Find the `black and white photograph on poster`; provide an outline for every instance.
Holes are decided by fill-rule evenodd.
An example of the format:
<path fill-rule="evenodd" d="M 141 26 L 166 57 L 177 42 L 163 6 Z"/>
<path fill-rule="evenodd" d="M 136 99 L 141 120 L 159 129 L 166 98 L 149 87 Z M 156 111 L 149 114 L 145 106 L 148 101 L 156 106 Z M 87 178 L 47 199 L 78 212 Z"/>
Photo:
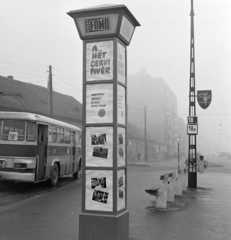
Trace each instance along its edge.
<path fill-rule="evenodd" d="M 122 187 L 124 183 L 123 180 L 123 176 L 120 176 L 118 179 L 118 186 L 120 189 L 121 185 Z"/>
<path fill-rule="evenodd" d="M 92 156 L 100 158 L 108 158 L 108 148 L 100 147 L 94 147 L 93 150 L 93 152 Z"/>
<path fill-rule="evenodd" d="M 87 84 L 86 87 L 86 123 L 112 123 L 113 119 L 113 84 L 109 83 L 107 84 Z"/>
<path fill-rule="evenodd" d="M 85 144 L 86 150 L 86 162 L 85 160 L 86 166 L 108 167 L 111 167 L 113 163 L 112 158 L 113 160 L 113 128 L 111 127 L 87 127 L 86 130 L 86 146 Z"/>
<path fill-rule="evenodd" d="M 118 135 L 118 144 L 121 145 L 123 144 L 123 136 L 120 132 Z"/>
<path fill-rule="evenodd" d="M 93 134 L 91 135 L 91 139 L 92 145 L 105 145 L 106 143 L 106 133 L 101 134 L 101 133 L 99 134 Z"/>
<path fill-rule="evenodd" d="M 100 178 L 91 178 L 91 185 L 92 189 L 97 188 L 95 187 L 106 188 L 106 178 L 104 177 Z"/>
<path fill-rule="evenodd" d="M 124 149 L 121 147 L 119 147 L 119 154 L 120 158 L 124 158 Z"/>
<path fill-rule="evenodd" d="M 123 189 L 119 189 L 119 198 L 123 199 L 124 197 L 124 193 Z"/>
<path fill-rule="evenodd" d="M 111 170 L 99 170 L 95 169 L 93 170 L 86 170 L 85 193 L 85 204 L 86 210 L 108 211 L 112 212 L 113 210 L 113 171 Z"/>
<path fill-rule="evenodd" d="M 119 85 L 118 86 L 118 123 L 123 124 L 125 124 L 125 115 L 126 117 L 125 110 L 125 88 L 123 86 Z"/>
<path fill-rule="evenodd" d="M 94 190 L 92 198 L 93 201 L 96 201 L 102 203 L 107 204 L 108 198 L 109 193 L 107 192 L 100 191 L 98 190 Z"/>
<path fill-rule="evenodd" d="M 118 143 L 117 148 L 117 160 L 118 158 L 117 165 L 118 167 L 123 166 L 125 166 L 126 158 L 126 150 L 125 141 L 126 143 L 125 135 L 126 137 L 125 132 L 125 128 L 121 127 L 118 127 L 118 135 L 117 139 Z"/>
<path fill-rule="evenodd" d="M 123 169 L 119 170 L 118 169 L 117 176 L 117 181 L 118 187 L 117 192 L 118 190 L 117 197 L 118 195 L 117 206 L 117 210 L 121 210 L 121 209 L 125 208 L 125 200 L 126 196 L 125 191 L 126 187 L 125 184 L 126 186 L 125 170 Z"/>
<path fill-rule="evenodd" d="M 113 78 L 113 41 L 109 40 L 111 41 L 92 42 L 86 44 L 86 79 L 87 81 L 100 80 L 112 80 Z"/>

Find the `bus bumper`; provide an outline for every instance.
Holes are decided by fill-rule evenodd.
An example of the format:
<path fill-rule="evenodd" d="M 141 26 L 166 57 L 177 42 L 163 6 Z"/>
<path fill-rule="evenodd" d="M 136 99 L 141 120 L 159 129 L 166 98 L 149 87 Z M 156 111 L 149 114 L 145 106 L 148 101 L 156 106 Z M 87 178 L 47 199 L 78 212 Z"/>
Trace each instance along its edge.
<path fill-rule="evenodd" d="M 31 182 L 33 182 L 35 181 L 35 173 L 26 173 L 10 172 L 6 172 L 0 171 L 0 180 L 13 181 Z"/>

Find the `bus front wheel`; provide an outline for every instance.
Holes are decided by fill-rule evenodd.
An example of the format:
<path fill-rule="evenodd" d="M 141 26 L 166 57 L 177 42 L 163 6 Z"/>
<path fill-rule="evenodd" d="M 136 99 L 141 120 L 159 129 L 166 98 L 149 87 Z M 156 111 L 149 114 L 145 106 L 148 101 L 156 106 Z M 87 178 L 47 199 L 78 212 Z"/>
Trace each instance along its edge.
<path fill-rule="evenodd" d="M 58 182 L 59 170 L 57 163 L 54 163 L 53 168 L 51 174 L 51 178 L 49 180 L 49 185 L 53 187 L 56 186 L 57 182 Z"/>

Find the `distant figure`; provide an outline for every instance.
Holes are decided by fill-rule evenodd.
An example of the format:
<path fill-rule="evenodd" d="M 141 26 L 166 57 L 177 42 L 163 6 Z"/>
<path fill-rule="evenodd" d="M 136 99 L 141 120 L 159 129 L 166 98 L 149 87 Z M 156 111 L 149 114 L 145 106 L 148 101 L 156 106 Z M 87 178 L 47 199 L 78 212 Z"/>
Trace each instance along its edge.
<path fill-rule="evenodd" d="M 185 160 L 185 165 L 188 166 L 188 159 Z"/>
<path fill-rule="evenodd" d="M 137 156 L 138 160 L 141 160 L 141 154 L 139 152 Z"/>

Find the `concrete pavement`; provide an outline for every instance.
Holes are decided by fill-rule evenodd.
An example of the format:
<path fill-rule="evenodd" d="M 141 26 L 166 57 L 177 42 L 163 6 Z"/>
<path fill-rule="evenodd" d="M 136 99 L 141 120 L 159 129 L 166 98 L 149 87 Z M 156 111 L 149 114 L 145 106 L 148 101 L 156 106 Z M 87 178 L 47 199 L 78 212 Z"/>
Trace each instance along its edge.
<path fill-rule="evenodd" d="M 198 174 L 198 189 L 189 189 L 184 193 L 182 197 L 176 197 L 175 203 L 168 206 L 168 209 L 164 211 L 157 211 L 154 207 L 154 197 L 147 194 L 144 190 L 155 186 L 159 181 L 159 176 L 164 173 L 177 169 L 177 160 L 164 160 L 153 162 L 133 164 L 128 163 L 128 208 L 130 216 L 130 229 L 129 240 L 168 240 L 172 239 L 183 240 L 229 240 L 231 235 L 231 209 L 230 205 L 231 201 L 231 193 L 230 189 L 231 181 L 231 159 L 206 158 L 212 165 L 202 174 Z M 81 208 L 81 180 L 78 180 L 65 187 L 49 193 L 11 205 L 7 207 L 0 208 L 0 239 L 3 240 L 67 240 L 78 240 L 79 215 Z"/>

